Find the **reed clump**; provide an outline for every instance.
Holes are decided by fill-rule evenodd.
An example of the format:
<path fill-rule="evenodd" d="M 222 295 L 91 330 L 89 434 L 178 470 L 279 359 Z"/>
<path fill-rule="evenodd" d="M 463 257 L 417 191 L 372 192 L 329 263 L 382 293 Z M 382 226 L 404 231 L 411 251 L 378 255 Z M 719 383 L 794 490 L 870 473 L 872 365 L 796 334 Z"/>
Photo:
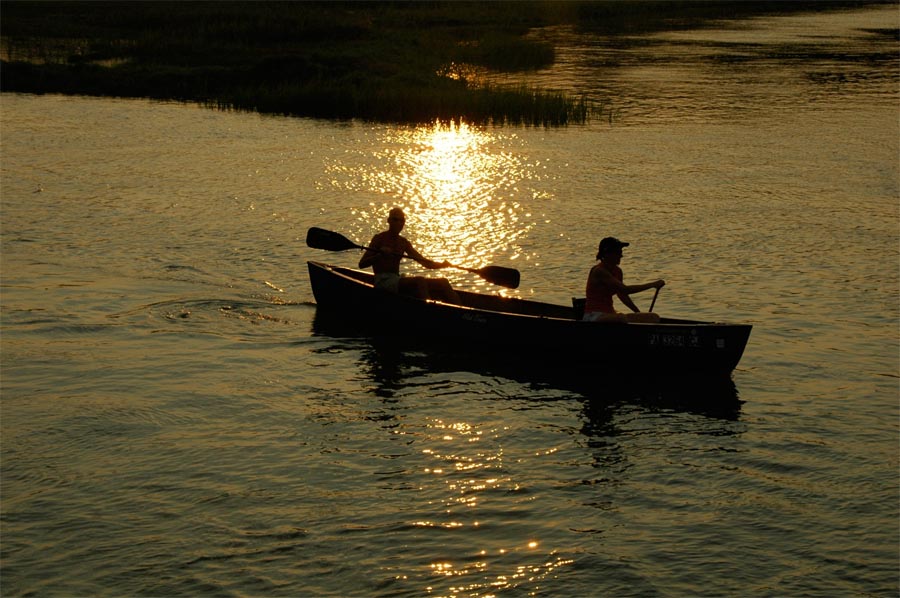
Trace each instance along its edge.
<path fill-rule="evenodd" d="M 554 126 L 586 122 L 599 111 L 584 97 L 574 98 L 560 92 L 549 92 L 531 88 L 486 86 L 470 89 L 464 84 L 433 86 L 353 86 L 318 83 L 309 85 L 287 84 L 262 90 L 252 87 L 231 90 L 204 104 L 217 108 L 289 115 L 300 115 L 337 119 L 357 118 L 386 122 L 417 123 L 433 120 L 456 120 L 462 118 L 469 122 L 479 123 Z"/>

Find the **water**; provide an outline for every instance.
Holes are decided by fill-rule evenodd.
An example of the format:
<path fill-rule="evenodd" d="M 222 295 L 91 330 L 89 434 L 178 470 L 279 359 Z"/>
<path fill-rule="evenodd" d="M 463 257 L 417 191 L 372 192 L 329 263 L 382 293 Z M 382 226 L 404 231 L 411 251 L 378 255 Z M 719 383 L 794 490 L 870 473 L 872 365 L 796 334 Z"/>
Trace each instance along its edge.
<path fill-rule="evenodd" d="M 747 21 L 710 30 L 639 37 L 616 49 L 584 36 L 562 47 L 557 72 L 534 74 L 562 88 L 587 90 L 613 107 L 613 120 L 559 130 L 433 125 L 419 128 L 264 117 L 167 103 L 3 94 L 2 99 L 2 589 L 5 596 L 345 596 L 800 596 L 895 596 L 898 592 L 898 132 L 897 39 L 860 30 L 898 27 L 897 7 Z M 669 316 L 750 322 L 755 328 L 731 389 L 712 389 L 713 403 L 694 401 L 696 390 L 622 380 L 598 364 L 593 387 L 574 387 L 532 369 L 522 370 L 320 329 L 305 267 L 309 258 L 354 266 L 359 254 L 315 251 L 303 245 L 306 228 L 318 225 L 366 242 L 394 204 L 408 209 L 408 235 L 429 256 L 475 266 L 493 262 L 522 270 L 520 290 L 500 290 L 463 271 L 445 271 L 457 287 L 566 303 L 581 292 L 599 238 L 610 233 L 631 242 L 622 265 L 631 282 L 666 277 L 656 311 Z"/>

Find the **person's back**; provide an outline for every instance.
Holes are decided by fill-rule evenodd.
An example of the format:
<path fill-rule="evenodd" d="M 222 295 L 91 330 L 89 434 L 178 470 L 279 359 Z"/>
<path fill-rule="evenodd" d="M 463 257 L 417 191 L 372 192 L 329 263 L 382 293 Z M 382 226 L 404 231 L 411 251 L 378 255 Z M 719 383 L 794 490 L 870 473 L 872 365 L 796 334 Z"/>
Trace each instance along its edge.
<path fill-rule="evenodd" d="M 601 262 L 592 267 L 591 272 L 586 283 L 585 295 L 586 299 L 585 304 L 585 313 L 602 312 L 600 313 L 612 314 L 616 313 L 613 304 L 613 297 L 617 291 L 613 286 L 607 283 L 605 277 L 599 276 L 594 273 L 594 270 L 598 268 L 604 268 L 616 279 L 621 282 L 623 278 L 623 274 L 620 268 Z"/>

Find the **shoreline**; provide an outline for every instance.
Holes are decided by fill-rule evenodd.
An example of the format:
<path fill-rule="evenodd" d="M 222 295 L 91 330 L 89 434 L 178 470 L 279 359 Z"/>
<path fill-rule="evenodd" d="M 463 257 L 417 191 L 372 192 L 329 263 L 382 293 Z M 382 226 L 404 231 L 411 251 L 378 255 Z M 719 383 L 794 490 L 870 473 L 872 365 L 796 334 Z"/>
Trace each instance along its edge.
<path fill-rule="evenodd" d="M 3 59 L 0 65 L 1 91 L 160 99 L 197 103 L 211 108 L 329 119 L 408 123 L 463 119 L 472 123 L 553 126 L 583 123 L 600 116 L 601 108 L 588 99 L 542 88 L 478 86 L 447 66 L 470 65 L 511 74 L 553 66 L 555 55 L 553 45 L 524 37 L 533 28 L 564 24 L 586 31 L 612 36 L 697 27 L 721 19 L 816 10 L 830 10 L 896 3 L 888 0 L 781 2 L 698 1 L 504 2 L 244 2 L 222 3 L 184 2 L 39 2 L 7 0 L 0 26 Z"/>

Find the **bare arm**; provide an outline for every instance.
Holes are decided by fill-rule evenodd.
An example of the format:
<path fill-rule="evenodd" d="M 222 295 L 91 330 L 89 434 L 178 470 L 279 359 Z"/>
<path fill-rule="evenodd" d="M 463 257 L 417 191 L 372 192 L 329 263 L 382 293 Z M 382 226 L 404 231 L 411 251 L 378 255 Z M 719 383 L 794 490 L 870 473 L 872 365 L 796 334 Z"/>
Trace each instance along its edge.
<path fill-rule="evenodd" d="M 602 284 L 612 289 L 623 304 L 636 313 L 641 311 L 630 298 L 630 294 L 638 293 L 651 288 L 662 288 L 666 283 L 662 279 L 647 283 L 631 285 L 626 285 L 603 268 L 596 268 L 592 271 L 591 276 L 596 276 Z"/>
<path fill-rule="evenodd" d="M 423 256 L 414 248 L 408 240 L 402 237 L 384 237 L 385 233 L 379 233 L 374 236 L 367 249 L 359 260 L 359 267 L 364 268 L 372 266 L 375 272 L 398 272 L 401 258 L 407 256 L 413 259 L 429 270 L 450 266 L 448 262 L 435 262 Z"/>
<path fill-rule="evenodd" d="M 638 313 L 641 311 L 631 299 L 629 295 L 625 293 L 618 293 L 617 296 L 623 304 L 627 307 L 632 310 L 632 312 Z"/>
<path fill-rule="evenodd" d="M 358 268 L 367 268 L 373 265 L 381 252 L 377 251 L 377 245 L 380 237 L 376 234 L 369 243 L 370 248 L 366 249 L 364 253 L 361 257 L 358 264 Z"/>
<path fill-rule="evenodd" d="M 362 269 L 371 266 L 374 260 L 374 252 L 367 249 L 363 255 L 359 260 L 358 267 Z"/>
<path fill-rule="evenodd" d="M 438 269 L 448 267 L 449 263 L 445 261 L 443 262 L 436 262 L 422 256 L 409 242 L 407 245 L 406 254 L 427 269 Z"/>

